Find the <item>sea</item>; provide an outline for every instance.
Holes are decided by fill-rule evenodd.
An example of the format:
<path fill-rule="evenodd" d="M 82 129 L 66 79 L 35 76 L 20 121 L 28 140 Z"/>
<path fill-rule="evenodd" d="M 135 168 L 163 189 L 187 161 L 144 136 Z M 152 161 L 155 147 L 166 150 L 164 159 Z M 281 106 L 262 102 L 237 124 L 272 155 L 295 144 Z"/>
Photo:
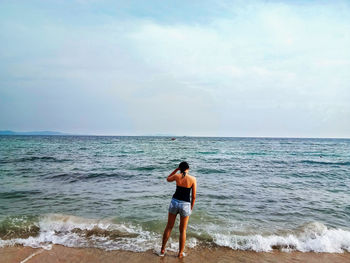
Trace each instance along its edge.
<path fill-rule="evenodd" d="M 183 161 L 187 161 L 191 167 L 189 173 L 197 178 L 197 199 L 188 224 L 186 246 L 190 248 L 211 247 L 227 247 L 232 249 L 265 252 L 276 249 L 286 252 L 292 251 L 341 253 L 350 251 L 350 139 L 260 138 L 177 137 L 125 136 L 11 136 L 0 136 L 0 247 L 19 245 L 49 249 L 55 244 L 71 247 L 93 247 L 108 250 L 121 250 L 136 251 L 159 250 L 162 236 L 167 220 L 169 204 L 176 187 L 175 182 L 168 183 L 165 178 Z M 179 217 L 168 243 L 168 249 L 176 251 L 178 247 Z"/>

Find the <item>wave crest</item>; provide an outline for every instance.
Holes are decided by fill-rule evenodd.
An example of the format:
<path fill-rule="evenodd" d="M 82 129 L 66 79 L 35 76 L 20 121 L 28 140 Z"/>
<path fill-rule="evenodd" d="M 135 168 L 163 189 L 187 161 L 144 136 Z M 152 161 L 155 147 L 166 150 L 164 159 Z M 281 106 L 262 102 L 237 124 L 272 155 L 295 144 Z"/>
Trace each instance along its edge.
<path fill-rule="evenodd" d="M 348 161 L 333 162 L 325 161 L 320 161 L 308 160 L 304 160 L 299 163 L 301 163 L 313 165 L 328 165 L 345 166 L 349 166 L 350 164 L 350 162 Z"/>
<path fill-rule="evenodd" d="M 12 218 L 2 221 L 0 225 L 0 247 L 19 244 L 36 248 L 38 247 L 49 249 L 54 244 L 58 244 L 70 247 L 94 247 L 109 250 L 126 250 L 139 252 L 152 249 L 159 250 L 161 242 L 161 233 L 156 233 L 143 229 L 142 227 L 124 223 L 116 223 L 111 220 L 86 219 L 81 217 L 58 214 L 51 214 L 35 218 Z M 211 237 L 210 239 L 193 234 L 188 233 L 187 247 L 195 247 L 199 245 L 208 246 L 216 245 L 221 246 L 228 247 L 235 250 L 249 250 L 259 252 L 267 252 L 277 249 L 284 251 L 319 252 L 340 253 L 346 251 L 350 252 L 350 232 L 342 229 L 330 229 L 322 223 L 314 222 L 302 226 L 286 234 L 260 235 L 262 234 L 238 234 L 219 233 L 219 231 L 209 231 L 205 236 Z M 169 250 L 177 251 L 178 247 L 178 240 L 169 238 Z"/>
<path fill-rule="evenodd" d="M 293 251 L 295 250 L 303 252 L 317 252 L 340 253 L 346 251 L 350 252 L 350 232 L 340 229 L 329 229 L 323 223 L 314 222 L 305 225 L 298 230 L 288 235 L 271 235 L 265 236 L 257 234 L 257 235 L 242 236 L 234 235 L 232 236 L 220 234 L 214 234 L 214 243 L 220 246 L 223 246 L 238 250 L 250 250 L 260 252 L 266 252 L 271 251 L 274 249 L 279 249 L 283 251 Z"/>

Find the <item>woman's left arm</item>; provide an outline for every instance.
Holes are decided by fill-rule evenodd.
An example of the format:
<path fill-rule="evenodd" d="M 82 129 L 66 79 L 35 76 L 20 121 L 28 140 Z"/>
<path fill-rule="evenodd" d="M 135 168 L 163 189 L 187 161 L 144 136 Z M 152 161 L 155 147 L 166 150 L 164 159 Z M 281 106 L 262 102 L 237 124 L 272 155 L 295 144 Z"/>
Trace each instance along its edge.
<path fill-rule="evenodd" d="M 172 182 L 172 181 L 176 180 L 176 173 L 179 169 L 180 168 L 176 168 L 169 176 L 168 174 L 167 180 L 168 182 Z"/>
<path fill-rule="evenodd" d="M 196 197 L 196 186 L 197 188 L 196 178 L 194 178 L 194 181 L 192 187 L 192 193 L 191 206 L 191 210 L 192 212 L 195 203 Z"/>

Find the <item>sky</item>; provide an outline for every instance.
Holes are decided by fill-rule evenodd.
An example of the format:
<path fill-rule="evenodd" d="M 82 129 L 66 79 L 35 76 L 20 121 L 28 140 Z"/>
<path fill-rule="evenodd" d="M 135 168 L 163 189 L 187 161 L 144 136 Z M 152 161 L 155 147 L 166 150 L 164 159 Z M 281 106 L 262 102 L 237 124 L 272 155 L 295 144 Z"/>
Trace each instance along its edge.
<path fill-rule="evenodd" d="M 166 134 L 182 136 L 294 137 L 350 137 L 350 1 L 179 1 L 165 1 L 49 0 L 33 1 L 0 0 L 0 130 L 30 131 L 48 130 L 79 134 L 114 135 L 147 135 Z"/>

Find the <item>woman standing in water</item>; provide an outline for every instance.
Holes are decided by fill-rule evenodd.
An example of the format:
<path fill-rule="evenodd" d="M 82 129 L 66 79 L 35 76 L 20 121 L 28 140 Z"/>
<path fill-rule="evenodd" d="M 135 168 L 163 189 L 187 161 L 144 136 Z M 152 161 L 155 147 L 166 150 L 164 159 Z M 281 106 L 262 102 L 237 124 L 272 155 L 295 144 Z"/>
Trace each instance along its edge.
<path fill-rule="evenodd" d="M 181 162 L 178 168 L 175 169 L 167 178 L 168 182 L 176 181 L 176 191 L 172 198 L 171 202 L 169 206 L 168 215 L 168 222 L 163 235 L 161 252 L 160 256 L 164 256 L 165 252 L 165 247 L 175 222 L 177 214 L 180 213 L 180 224 L 179 229 L 180 233 L 179 244 L 179 250 L 178 257 L 182 259 L 185 245 L 186 237 L 186 231 L 189 217 L 192 212 L 194 205 L 196 197 L 196 178 L 188 174 L 189 166 L 187 162 Z M 190 201 L 190 194 L 192 188 L 192 197 Z M 176 172 L 180 171 L 180 173 Z"/>

